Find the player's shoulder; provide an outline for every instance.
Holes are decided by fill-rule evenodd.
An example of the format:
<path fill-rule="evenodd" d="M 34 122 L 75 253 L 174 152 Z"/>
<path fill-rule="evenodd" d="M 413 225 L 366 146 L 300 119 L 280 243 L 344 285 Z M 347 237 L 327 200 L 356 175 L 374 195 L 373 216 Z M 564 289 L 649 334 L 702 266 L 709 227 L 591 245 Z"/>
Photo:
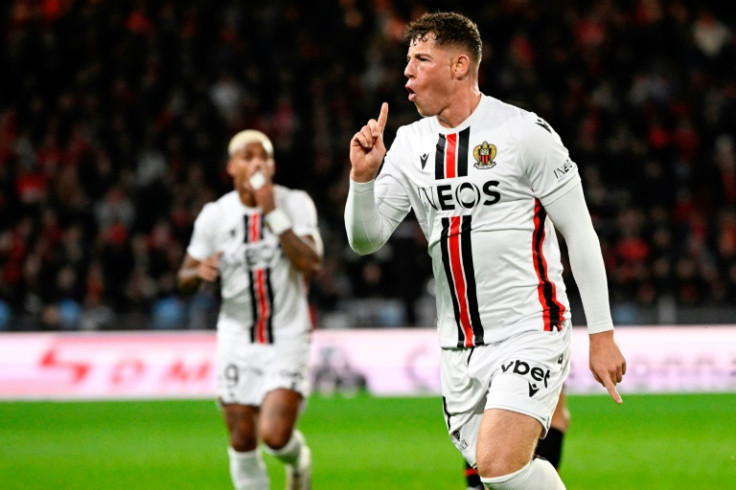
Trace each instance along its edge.
<path fill-rule="evenodd" d="M 294 189 L 279 185 L 274 185 L 275 198 L 277 207 L 282 208 L 291 218 L 296 220 L 303 225 L 304 223 L 316 222 L 318 212 L 315 203 L 307 191 L 300 189 Z"/>
<path fill-rule="evenodd" d="M 485 108 L 486 112 L 505 124 L 510 126 L 527 127 L 532 124 L 539 118 L 535 113 L 520 106 L 509 102 L 500 100 L 489 96 L 484 96 Z"/>
<path fill-rule="evenodd" d="M 508 134 L 512 136 L 520 144 L 527 146 L 532 145 L 540 148 L 546 148 L 550 145 L 555 145 L 560 142 L 559 136 L 555 131 L 550 124 L 535 112 L 507 102 L 498 101 L 493 109 L 498 117 L 503 121 L 503 125 L 508 129 Z"/>
<path fill-rule="evenodd" d="M 220 209 L 227 209 L 231 208 L 240 204 L 240 198 L 238 194 L 235 190 L 233 190 L 221 196 L 215 201 L 211 203 L 215 208 Z"/>
<path fill-rule="evenodd" d="M 237 199 L 237 194 L 234 190 L 213 201 L 208 202 L 203 205 L 196 218 L 197 227 L 204 229 L 210 229 L 217 226 L 222 222 L 224 217 L 233 215 L 234 206 L 235 204 L 233 198 Z"/>
<path fill-rule="evenodd" d="M 308 192 L 302 189 L 296 189 L 287 187 L 276 183 L 274 186 L 275 197 L 277 201 L 284 202 L 297 206 L 304 203 L 312 203 L 312 199 Z"/>
<path fill-rule="evenodd" d="M 543 119 L 540 115 L 535 112 L 510 103 L 499 101 L 499 112 L 505 112 L 505 117 L 509 124 L 518 126 L 530 130 L 539 131 L 539 130 L 547 132 L 549 134 L 554 134 L 554 131 L 549 123 Z"/>
<path fill-rule="evenodd" d="M 217 198 L 216 200 L 205 203 L 200 212 L 200 216 L 207 216 L 207 217 L 220 215 L 220 214 L 229 212 L 239 204 L 239 197 L 236 191 L 233 190 Z"/>
<path fill-rule="evenodd" d="M 393 157 L 387 159 L 388 165 L 384 164 L 385 168 L 395 167 L 395 171 L 402 173 L 406 172 L 410 167 L 406 167 L 392 164 L 393 159 L 404 160 L 424 151 L 423 149 L 428 142 L 436 140 L 437 136 L 437 130 L 436 123 L 432 117 L 425 117 L 411 123 L 401 126 L 397 130 L 396 135 L 391 145 L 388 153 Z"/>
<path fill-rule="evenodd" d="M 274 191 L 277 197 L 283 196 L 287 196 L 291 197 L 292 196 L 309 197 L 309 194 L 305 190 L 287 187 L 283 185 L 279 184 L 274 184 Z"/>
<path fill-rule="evenodd" d="M 435 134 L 435 122 L 433 117 L 423 117 L 410 123 L 399 127 L 397 131 L 395 141 L 405 140 L 409 141 L 420 136 L 428 134 Z"/>

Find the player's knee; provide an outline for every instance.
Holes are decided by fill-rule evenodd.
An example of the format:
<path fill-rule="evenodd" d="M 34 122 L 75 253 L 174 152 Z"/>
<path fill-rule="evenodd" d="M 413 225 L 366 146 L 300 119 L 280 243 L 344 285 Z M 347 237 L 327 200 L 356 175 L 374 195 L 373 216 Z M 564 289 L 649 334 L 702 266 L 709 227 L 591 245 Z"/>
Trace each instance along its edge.
<path fill-rule="evenodd" d="M 485 477 L 481 476 L 481 480 L 486 488 L 497 490 L 530 489 L 561 490 L 565 490 L 565 486 L 554 467 L 548 462 L 542 459 L 535 459 L 514 472 L 492 477 Z"/>
<path fill-rule="evenodd" d="M 497 475 L 485 475 L 481 474 L 481 480 L 486 488 L 494 490 L 508 490 L 516 488 L 527 488 L 526 485 L 519 485 L 525 482 L 529 469 L 529 465 L 528 464 L 523 467 L 512 472 L 508 472 Z"/>
<path fill-rule="evenodd" d="M 252 434 L 242 431 L 235 430 L 230 433 L 230 443 L 232 447 L 235 451 L 241 452 L 245 452 L 254 450 L 257 446 L 258 441 L 256 435 Z"/>
<path fill-rule="evenodd" d="M 291 431 L 285 430 L 265 430 L 262 435 L 262 441 L 269 449 L 273 451 L 277 451 L 285 447 L 289 441 L 291 437 Z"/>
<path fill-rule="evenodd" d="M 483 454 L 478 454 L 476 465 L 479 475 L 483 478 L 495 478 L 516 472 L 528 464 L 528 460 L 521 459 L 510 454 L 498 453 L 494 454 L 488 453 Z"/>

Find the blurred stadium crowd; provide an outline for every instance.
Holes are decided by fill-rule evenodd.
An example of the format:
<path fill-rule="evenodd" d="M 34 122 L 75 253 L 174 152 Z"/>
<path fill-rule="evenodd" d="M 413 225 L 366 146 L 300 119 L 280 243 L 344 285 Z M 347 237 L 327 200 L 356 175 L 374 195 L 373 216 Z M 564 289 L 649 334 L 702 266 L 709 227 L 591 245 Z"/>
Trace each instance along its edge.
<path fill-rule="evenodd" d="M 459 10 L 478 22 L 485 42 L 480 87 L 486 93 L 537 112 L 559 132 L 579 167 L 607 264 L 616 323 L 683 322 L 681 311 L 693 308 L 698 322 L 733 322 L 736 317 L 736 97 L 734 23 L 726 2 L 680 0 L 439 2 L 415 0 L 332 0 L 315 4 L 293 0 L 245 2 L 214 0 L 111 1 L 99 0 L 11 0 L 1 6 L 0 91 L 0 330 L 212 328 L 218 293 L 211 287 L 190 300 L 178 296 L 175 277 L 195 218 L 204 203 L 232 189 L 224 168 L 227 141 L 236 131 L 250 127 L 266 131 L 276 144 L 277 182 L 308 191 L 317 204 L 326 251 L 325 269 L 313 282 L 312 301 L 318 326 L 432 325 L 431 270 L 421 234 L 411 220 L 402 225 L 389 246 L 373 257 L 356 257 L 347 247 L 342 219 L 349 167 L 348 143 L 353 133 L 387 101 L 391 104 L 386 140 L 391 141 L 397 127 L 418 117 L 404 90 L 404 25 L 428 9 Z"/>

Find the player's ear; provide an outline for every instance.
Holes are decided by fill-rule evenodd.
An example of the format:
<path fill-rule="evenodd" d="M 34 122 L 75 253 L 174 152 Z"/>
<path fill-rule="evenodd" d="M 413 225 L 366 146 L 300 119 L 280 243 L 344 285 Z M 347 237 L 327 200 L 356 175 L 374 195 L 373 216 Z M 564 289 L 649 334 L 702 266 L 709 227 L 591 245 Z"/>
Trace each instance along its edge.
<path fill-rule="evenodd" d="M 468 75 L 470 70 L 471 64 L 470 60 L 467 54 L 459 53 L 457 56 L 453 57 L 452 64 L 452 72 L 454 77 L 460 79 L 464 78 Z"/>
<path fill-rule="evenodd" d="M 235 175 L 235 165 L 234 160 L 233 158 L 229 158 L 226 164 L 226 171 L 229 176 L 234 177 Z"/>

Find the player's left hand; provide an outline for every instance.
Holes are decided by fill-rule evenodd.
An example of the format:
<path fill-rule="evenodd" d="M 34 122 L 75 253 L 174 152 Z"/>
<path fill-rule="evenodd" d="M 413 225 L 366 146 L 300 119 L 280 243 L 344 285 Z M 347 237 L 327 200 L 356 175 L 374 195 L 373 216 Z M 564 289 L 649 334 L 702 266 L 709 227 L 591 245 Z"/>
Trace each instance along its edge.
<path fill-rule="evenodd" d="M 614 331 L 611 330 L 602 332 L 589 335 L 589 360 L 590 368 L 596 380 L 604 386 L 613 400 L 618 404 L 622 404 L 622 399 L 616 389 L 616 384 L 621 382 L 626 371 L 626 361 L 614 339 Z"/>

